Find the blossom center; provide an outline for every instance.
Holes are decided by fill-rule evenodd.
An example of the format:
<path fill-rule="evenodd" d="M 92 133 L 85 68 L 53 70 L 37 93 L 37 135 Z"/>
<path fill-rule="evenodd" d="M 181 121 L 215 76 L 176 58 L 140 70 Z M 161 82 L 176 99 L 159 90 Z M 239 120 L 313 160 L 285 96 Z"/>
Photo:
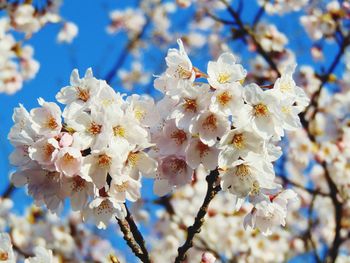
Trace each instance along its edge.
<path fill-rule="evenodd" d="M 95 135 L 99 134 L 101 132 L 102 126 L 103 125 L 100 125 L 94 122 L 93 121 L 90 125 L 89 129 L 87 130 L 91 133 L 89 134 Z"/>
<path fill-rule="evenodd" d="M 140 157 L 138 153 L 130 153 L 128 156 L 128 163 L 132 164 L 131 165 L 131 166 L 135 166 Z"/>
<path fill-rule="evenodd" d="M 81 176 L 77 176 L 75 177 L 74 177 L 72 185 L 72 191 L 77 192 L 78 192 L 82 191 L 85 187 L 85 180 L 80 177 Z"/>
<path fill-rule="evenodd" d="M 181 145 L 187 140 L 187 136 L 185 132 L 182 130 L 177 130 L 173 132 L 172 132 L 170 136 L 173 140 L 174 139 L 177 145 Z"/>
<path fill-rule="evenodd" d="M 112 213 L 113 211 L 113 210 L 109 201 L 109 200 L 105 199 L 107 200 L 103 200 L 99 206 L 97 210 L 97 214 L 100 214 L 98 215 L 105 213 Z"/>
<path fill-rule="evenodd" d="M 225 73 L 220 73 L 217 78 L 217 81 L 221 84 L 223 84 L 228 83 L 231 77 L 230 78 L 230 74 L 223 72 Z"/>
<path fill-rule="evenodd" d="M 176 72 L 180 78 L 184 79 L 188 79 L 191 78 L 192 74 L 192 72 L 184 68 L 183 66 L 179 65 L 178 64 L 176 71 Z"/>
<path fill-rule="evenodd" d="M 8 253 L 4 251 L 5 252 L 1 251 L 0 252 L 0 261 L 6 261 L 10 258 L 9 257 Z"/>
<path fill-rule="evenodd" d="M 197 111 L 197 103 L 195 99 L 185 98 L 185 103 L 184 101 L 183 107 L 186 111 L 195 112 Z"/>
<path fill-rule="evenodd" d="M 78 99 L 79 99 L 85 102 L 89 100 L 90 96 L 89 91 L 87 89 L 83 89 L 79 87 L 76 88 L 77 91 L 77 95 Z"/>
<path fill-rule="evenodd" d="M 285 81 L 281 83 L 280 86 L 280 91 L 283 93 L 291 92 L 292 91 L 292 87 L 291 83 L 287 82 L 285 82 Z"/>
<path fill-rule="evenodd" d="M 51 129 L 53 130 L 57 128 L 58 126 L 58 125 L 55 118 L 53 116 L 49 116 L 48 120 L 47 118 L 46 126 Z"/>
<path fill-rule="evenodd" d="M 113 130 L 114 136 L 121 137 L 125 137 L 125 132 L 126 134 L 125 128 L 120 125 L 116 125 L 118 126 L 113 127 Z"/>
<path fill-rule="evenodd" d="M 45 145 L 44 148 L 44 152 L 48 157 L 51 156 L 55 149 L 55 148 L 51 143 L 50 145 L 49 143 Z"/>
<path fill-rule="evenodd" d="M 174 173 L 179 173 L 183 172 L 186 168 L 186 166 L 187 166 L 185 161 L 181 159 L 175 159 L 174 161 L 173 159 L 170 165 L 170 168 L 173 174 Z"/>
<path fill-rule="evenodd" d="M 206 118 L 202 124 L 202 127 L 205 129 L 214 131 L 217 127 L 217 119 L 215 115 L 213 114 L 210 115 Z"/>
<path fill-rule="evenodd" d="M 239 149 L 243 149 L 244 147 L 244 137 L 242 133 L 238 134 L 235 134 L 232 139 L 232 144 L 233 144 L 235 148 Z"/>
<path fill-rule="evenodd" d="M 63 160 L 65 163 L 69 163 L 73 162 L 75 158 L 73 158 L 75 157 L 69 154 L 70 153 L 65 153 L 63 156 Z"/>
<path fill-rule="evenodd" d="M 267 106 L 264 104 L 260 103 L 254 106 L 254 115 L 257 117 L 265 117 L 267 116 L 269 112 Z"/>
<path fill-rule="evenodd" d="M 230 92 L 226 91 L 217 96 L 217 99 L 219 103 L 223 106 L 227 105 L 228 103 L 232 98 L 232 96 L 228 93 Z"/>
<path fill-rule="evenodd" d="M 235 175 L 241 177 L 246 177 L 250 175 L 250 171 L 249 166 L 244 164 L 241 164 L 236 167 Z"/>
<path fill-rule="evenodd" d="M 207 154 L 209 151 L 209 146 L 205 144 L 200 141 L 197 144 L 196 148 L 198 151 L 201 158 L 206 155 L 207 155 Z"/>
<path fill-rule="evenodd" d="M 134 112 L 135 118 L 140 121 L 141 120 L 144 118 L 145 114 L 145 112 L 143 110 L 139 109 L 135 109 Z"/>
<path fill-rule="evenodd" d="M 128 186 L 128 181 L 126 181 L 120 184 L 121 185 L 116 184 L 115 187 L 118 192 L 125 192 L 127 190 Z"/>
<path fill-rule="evenodd" d="M 109 167 L 112 161 L 112 158 L 105 154 L 102 154 L 98 156 L 98 165 L 101 167 Z"/>

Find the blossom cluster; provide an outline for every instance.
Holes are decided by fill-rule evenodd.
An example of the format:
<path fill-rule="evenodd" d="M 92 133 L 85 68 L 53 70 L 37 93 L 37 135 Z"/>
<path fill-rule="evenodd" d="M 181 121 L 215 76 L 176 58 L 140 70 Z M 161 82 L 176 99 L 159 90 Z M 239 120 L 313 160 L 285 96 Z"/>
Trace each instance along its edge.
<path fill-rule="evenodd" d="M 170 49 L 166 58 L 167 68 L 165 72 L 155 80 L 155 87 L 164 93 L 164 97 L 158 104 L 167 104 L 166 108 L 171 110 L 163 117 L 159 131 L 152 134 L 157 146 L 155 153 L 158 163 L 158 169 L 154 186 L 155 193 L 162 195 L 169 193 L 172 189 L 187 184 L 193 180 L 194 170 L 201 165 L 208 171 L 218 169 L 220 174 L 221 187 L 235 196 L 238 209 L 247 198 L 255 206 L 246 217 L 243 224 L 260 228 L 263 233 L 269 234 L 271 225 L 278 224 L 284 225 L 288 202 L 296 198 L 295 193 L 291 190 L 281 191 L 280 186 L 273 181 L 275 176 L 272 162 L 280 158 L 281 150 L 276 144 L 283 136 L 285 130 L 290 131 L 298 129 L 301 125 L 298 115 L 308 105 L 309 99 L 301 88 L 296 85 L 292 77 L 294 66 L 287 67 L 281 78 L 277 79 L 272 88 L 265 89 L 253 83 L 242 85 L 247 73 L 243 66 L 237 63 L 234 56 L 229 53 L 222 54 L 217 61 L 209 61 L 207 70 L 208 74 L 203 73 L 197 68 L 193 66 L 180 40 L 178 40 L 179 49 Z"/>
<path fill-rule="evenodd" d="M 272 162 L 279 158 L 282 150 L 275 144 L 282 139 L 285 130 L 295 130 L 301 125 L 298 115 L 308 103 L 308 99 L 302 89 L 296 86 L 292 76 L 294 66 L 288 68 L 271 89 L 266 90 L 253 83 L 242 86 L 246 72 L 231 53 L 224 53 L 217 60 L 208 62 L 208 75 L 193 66 L 180 40 L 178 49 L 170 49 L 166 58 L 167 71 L 155 80 L 155 87 L 165 94 L 156 104 L 151 97 L 135 95 L 126 96 L 114 91 L 105 81 L 94 78 L 90 68 L 82 79 L 76 70 L 72 71 L 70 85 L 61 89 L 55 98 L 66 107 L 62 111 L 56 103 L 38 99 L 40 106 L 28 112 L 21 104 L 14 112 L 13 119 L 15 123 L 8 136 L 15 149 L 11 156 L 11 162 L 20 168 L 12 175 L 12 182 L 17 186 L 28 185 L 28 192 L 38 204 L 44 204 L 52 211 L 59 211 L 65 199 L 70 198 L 72 210 L 81 211 L 84 219 L 93 218 L 98 228 L 105 228 L 112 217 L 123 218 L 126 214 L 124 203 L 128 200 L 134 202 L 140 198 L 141 176 L 154 177 L 154 193 L 162 196 L 195 180 L 195 169 L 202 165 L 209 172 L 217 169 L 220 173 L 221 187 L 235 196 L 237 210 L 247 198 L 255 206 L 246 217 L 244 224 L 261 229 L 263 233 L 269 234 L 272 225 L 280 224 L 284 225 L 288 202 L 297 198 L 292 190 L 282 191 L 280 185 L 274 182 L 275 175 Z M 206 78 L 206 82 L 198 81 Z"/>
<path fill-rule="evenodd" d="M 140 198 L 141 174 L 151 176 L 156 170 L 156 162 L 144 151 L 152 146 L 150 142 L 150 128 L 157 120 L 157 116 L 154 112 L 154 103 L 151 98 L 134 95 L 124 99 L 124 95 L 115 92 L 106 82 L 93 77 L 91 69 L 87 69 L 84 79 L 79 77 L 77 70 L 73 71 L 71 77 L 71 85 L 63 88 L 56 97 L 59 102 L 65 105 L 63 112 L 56 103 L 39 100 L 40 107 L 27 112 L 22 105 L 16 109 L 13 117 L 15 124 L 9 134 L 9 139 L 16 148 L 10 158 L 12 163 L 20 168 L 11 178 L 16 186 L 28 184 L 28 191 L 38 204 L 44 204 L 52 211 L 58 211 L 62 206 L 65 198 L 70 198 L 72 210 L 81 211 L 84 218 L 94 218 L 98 228 L 105 228 L 112 215 L 121 218 L 126 214 L 124 204 L 125 200 L 134 201 Z"/>
<path fill-rule="evenodd" d="M 38 12 L 34 5 L 27 3 L 12 3 L 8 0 L 2 8 L 6 10 L 6 16 L 0 17 L 0 47 L 1 53 L 0 68 L 1 72 L 0 79 L 0 93 L 12 94 L 21 89 L 23 82 L 34 78 L 38 71 L 40 65 L 38 61 L 33 58 L 34 50 L 32 46 L 24 43 L 48 23 L 62 23 L 62 28 L 57 37 L 58 42 L 71 42 L 78 32 L 77 26 L 71 22 L 65 22 L 59 14 L 60 1 L 48 1 L 47 6 Z M 17 34 L 24 35 L 23 39 L 18 37 Z"/>
<path fill-rule="evenodd" d="M 1 218 L 0 225 L 0 257 L 1 261 L 11 263 L 18 262 L 33 263 L 42 262 L 53 263 L 65 261 L 76 262 L 89 261 L 112 262 L 108 261 L 113 257 L 118 258 L 119 262 L 124 262 L 123 258 L 113 248 L 110 242 L 101 238 L 89 230 L 81 221 L 79 217 L 76 213 L 72 213 L 66 218 L 60 218 L 37 207 L 29 207 L 23 216 L 16 215 L 11 210 L 13 203 L 10 199 L 0 199 L 0 214 Z"/>

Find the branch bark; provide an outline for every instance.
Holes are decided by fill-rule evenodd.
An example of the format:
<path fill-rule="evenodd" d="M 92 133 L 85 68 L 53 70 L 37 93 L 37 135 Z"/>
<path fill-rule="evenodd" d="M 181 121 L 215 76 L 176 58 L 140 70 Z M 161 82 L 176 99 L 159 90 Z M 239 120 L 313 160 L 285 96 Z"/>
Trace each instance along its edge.
<path fill-rule="evenodd" d="M 3 194 L 2 193 L 1 198 L 9 198 L 15 189 L 15 187 L 11 182 L 7 187 Z"/>
<path fill-rule="evenodd" d="M 198 212 L 193 225 L 187 228 L 187 237 L 185 242 L 182 246 L 178 248 L 178 254 L 175 260 L 175 263 L 179 263 L 185 261 L 187 251 L 193 246 L 193 239 L 197 233 L 199 233 L 204 222 L 204 218 L 207 212 L 209 205 L 212 200 L 221 189 L 220 185 L 215 185 L 219 175 L 218 169 L 212 171 L 206 178 L 207 183 L 208 187 L 206 195 L 204 200 Z"/>

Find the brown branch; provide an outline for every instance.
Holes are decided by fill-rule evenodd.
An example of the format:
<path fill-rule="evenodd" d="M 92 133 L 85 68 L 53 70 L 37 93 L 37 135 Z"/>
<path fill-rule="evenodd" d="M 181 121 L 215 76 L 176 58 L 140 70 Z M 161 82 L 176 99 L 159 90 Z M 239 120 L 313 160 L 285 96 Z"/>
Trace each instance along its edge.
<path fill-rule="evenodd" d="M 145 245 L 145 241 L 134 220 L 128 208 L 125 203 L 125 207 L 127 211 L 127 215 L 125 219 L 128 223 L 129 224 L 129 228 L 135 240 L 140 248 L 142 252 L 144 257 L 144 261 L 142 262 L 151 262 L 149 256 L 148 252 Z"/>
<path fill-rule="evenodd" d="M 187 228 L 187 237 L 185 242 L 182 246 L 178 248 L 178 254 L 175 260 L 175 263 L 179 263 L 185 261 L 187 251 L 193 246 L 193 239 L 196 234 L 199 233 L 204 222 L 204 218 L 207 212 L 210 202 L 221 189 L 220 185 L 215 185 L 219 175 L 219 173 L 217 169 L 210 172 L 210 173 L 206 178 L 207 183 L 208 187 L 206 195 L 204 200 L 198 212 L 193 225 Z"/>
<path fill-rule="evenodd" d="M 145 260 L 143 253 L 141 249 L 135 240 L 131 231 L 128 223 L 126 220 L 127 219 L 119 219 L 116 217 L 118 224 L 123 234 L 123 237 L 127 244 L 131 249 L 134 254 L 143 262 L 151 262 L 149 261 L 145 261 L 144 258 Z"/>
<path fill-rule="evenodd" d="M 281 75 L 275 63 L 271 58 L 270 54 L 269 54 L 265 51 L 257 40 L 254 35 L 254 28 L 251 27 L 247 25 L 245 26 L 240 16 L 230 5 L 226 0 L 220 0 L 226 7 L 228 12 L 229 12 L 236 22 L 241 32 L 250 37 L 255 45 L 257 49 L 257 51 L 265 60 L 273 70 L 277 73 L 278 77 L 282 76 Z"/>
<path fill-rule="evenodd" d="M 282 179 L 283 183 L 292 185 L 293 186 L 303 190 L 313 195 L 318 195 L 326 197 L 330 197 L 330 195 L 329 193 L 325 193 L 321 191 L 318 189 L 312 189 L 304 186 L 300 184 L 295 182 L 288 178 L 284 176 L 276 174 L 278 177 Z"/>
<path fill-rule="evenodd" d="M 310 103 L 306 108 L 302 114 L 300 114 L 301 123 L 308 133 L 308 135 L 311 141 L 315 142 L 316 140 L 315 136 L 310 133 L 308 127 L 308 122 L 306 119 L 306 115 L 310 108 L 314 106 L 314 110 L 310 118 L 311 119 L 313 119 L 317 113 L 319 109 L 319 98 L 322 90 L 325 84 L 328 82 L 331 75 L 332 74 L 339 63 L 345 51 L 346 47 L 350 45 L 350 33 L 348 36 L 344 37 L 343 41 L 340 45 L 339 50 L 337 54 L 331 64 L 326 73 L 320 76 L 321 83 L 320 84 L 317 91 L 312 95 Z"/>
<path fill-rule="evenodd" d="M 7 187 L 3 194 L 2 193 L 1 198 L 9 198 L 16 188 L 15 187 L 11 182 Z"/>
<path fill-rule="evenodd" d="M 265 8 L 266 4 L 271 0 L 266 0 L 261 6 L 255 16 L 253 20 L 252 27 L 254 30 L 265 12 Z"/>
<path fill-rule="evenodd" d="M 322 165 L 324 169 L 325 173 L 325 177 L 329 186 L 331 195 L 331 197 L 335 212 L 334 215 L 335 225 L 336 223 L 335 230 L 335 234 L 333 240 L 332 245 L 328 251 L 327 260 L 327 262 L 331 262 L 331 263 L 335 262 L 338 255 L 339 249 L 342 242 L 341 233 L 340 233 L 342 228 L 341 224 L 342 216 L 343 204 L 338 199 L 338 190 L 336 185 L 332 179 L 328 171 L 326 162 L 322 162 Z"/>
<path fill-rule="evenodd" d="M 306 238 L 310 243 L 314 254 L 315 259 L 317 263 L 321 263 L 322 262 L 318 254 L 316 245 L 312 237 L 312 230 L 314 226 L 313 215 L 314 203 L 316 199 L 317 195 L 315 194 L 314 194 L 310 203 L 310 205 L 308 209 L 308 226 L 307 230 L 304 235 Z"/>

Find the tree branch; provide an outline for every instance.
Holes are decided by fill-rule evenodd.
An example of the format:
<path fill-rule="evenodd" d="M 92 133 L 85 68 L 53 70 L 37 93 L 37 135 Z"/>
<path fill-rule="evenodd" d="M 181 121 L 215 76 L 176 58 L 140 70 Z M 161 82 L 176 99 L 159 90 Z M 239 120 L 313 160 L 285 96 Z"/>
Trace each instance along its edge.
<path fill-rule="evenodd" d="M 119 219 L 116 217 L 118 224 L 123 234 L 123 237 L 127 244 L 131 249 L 134 254 L 143 262 L 149 262 L 151 261 L 147 261 L 141 249 L 135 240 L 131 231 L 130 232 L 130 228 L 126 219 Z"/>
<path fill-rule="evenodd" d="M 255 37 L 253 31 L 255 29 L 248 26 L 245 26 L 239 15 L 230 5 L 226 0 L 219 0 L 227 7 L 227 11 L 229 12 L 236 22 L 239 28 L 243 33 L 251 38 L 257 49 L 257 51 L 265 60 L 273 70 L 277 73 L 278 77 L 282 76 L 278 69 L 277 66 L 270 56 L 262 47 Z"/>
<path fill-rule="evenodd" d="M 126 221 L 128 222 L 131 233 L 132 233 L 135 240 L 141 249 L 145 259 L 147 260 L 142 262 L 150 262 L 150 260 L 148 252 L 145 245 L 145 241 L 134 220 L 128 208 L 125 203 L 125 205 L 127 212 Z"/>
<path fill-rule="evenodd" d="M 302 114 L 300 114 L 301 124 L 302 122 L 303 126 L 308 132 L 309 137 L 311 141 L 315 142 L 315 137 L 311 134 L 309 133 L 308 128 L 308 122 L 306 119 L 306 115 L 310 108 L 313 107 L 315 108 L 310 119 L 314 118 L 318 111 L 319 101 L 319 97 L 324 86 L 329 80 L 330 77 L 339 63 L 345 51 L 346 47 L 350 45 L 350 33 L 348 36 L 344 37 L 343 41 L 340 46 L 337 54 L 331 64 L 326 73 L 320 76 L 321 82 L 319 86 L 317 91 L 312 95 L 310 103 L 306 108 Z"/>
<path fill-rule="evenodd" d="M 317 189 L 311 189 L 293 181 L 286 177 L 281 175 L 276 174 L 278 177 L 282 179 L 282 180 L 285 184 L 289 184 L 293 186 L 303 190 L 313 195 L 318 195 L 326 197 L 330 197 L 330 195 L 329 193 L 325 193 Z"/>
<path fill-rule="evenodd" d="M 3 194 L 2 193 L 1 198 L 9 198 L 13 192 L 16 188 L 15 187 L 11 182 L 7 187 Z"/>
<path fill-rule="evenodd" d="M 193 225 L 187 228 L 187 237 L 185 242 L 182 246 L 178 248 L 178 254 L 175 260 L 175 263 L 179 263 L 184 261 L 186 257 L 186 253 L 193 245 L 193 239 L 196 234 L 199 233 L 204 222 L 204 218 L 207 212 L 210 202 L 221 189 L 220 185 L 215 185 L 219 175 L 219 173 L 217 169 L 210 172 L 210 173 L 206 178 L 207 183 L 208 187 L 206 195 L 204 200 L 198 212 Z"/>
<path fill-rule="evenodd" d="M 325 173 L 325 177 L 329 186 L 330 190 L 331 197 L 335 212 L 334 213 L 334 218 L 336 226 L 335 227 L 335 234 L 333 240 L 332 245 L 328 251 L 327 260 L 327 262 L 331 262 L 331 263 L 335 262 L 338 255 L 340 244 L 341 246 L 342 240 L 341 235 L 341 231 L 342 225 L 341 227 L 342 214 L 343 206 L 342 202 L 339 201 L 337 196 L 338 194 L 338 190 L 336 185 L 332 179 L 328 171 L 326 162 L 322 162 L 322 165 L 324 169 Z"/>

